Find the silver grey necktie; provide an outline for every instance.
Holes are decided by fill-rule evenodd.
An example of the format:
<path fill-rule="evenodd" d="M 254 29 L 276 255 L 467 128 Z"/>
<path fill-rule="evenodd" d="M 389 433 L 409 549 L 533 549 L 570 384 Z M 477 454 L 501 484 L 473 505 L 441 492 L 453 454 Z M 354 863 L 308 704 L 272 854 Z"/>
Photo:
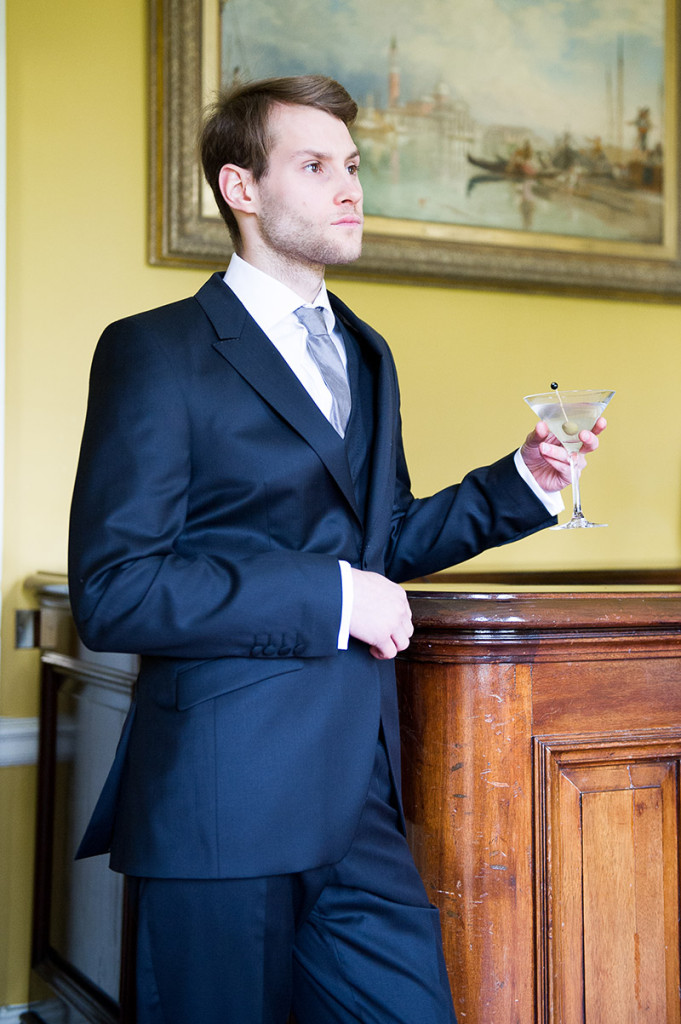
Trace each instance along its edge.
<path fill-rule="evenodd" d="M 325 383 L 331 393 L 333 401 L 330 417 L 330 421 L 340 436 L 344 437 L 345 431 L 351 408 L 351 396 L 346 372 L 336 346 L 327 331 L 322 308 L 301 307 L 295 310 L 295 315 L 307 331 L 307 350 L 318 367 Z"/>

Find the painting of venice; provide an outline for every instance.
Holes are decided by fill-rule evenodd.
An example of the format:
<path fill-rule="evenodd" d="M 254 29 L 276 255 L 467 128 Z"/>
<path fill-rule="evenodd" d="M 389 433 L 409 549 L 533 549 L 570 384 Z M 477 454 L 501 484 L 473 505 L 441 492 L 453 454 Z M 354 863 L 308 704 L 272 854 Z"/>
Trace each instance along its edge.
<path fill-rule="evenodd" d="M 547 234 L 573 238 L 657 245 L 663 241 L 667 125 L 666 114 L 666 0 L 418 0 L 220 0 L 220 74 L 223 87 L 235 80 L 304 73 L 327 73 L 342 82 L 360 105 L 353 133 L 360 151 L 366 214 L 418 225 L 448 225 Z"/>

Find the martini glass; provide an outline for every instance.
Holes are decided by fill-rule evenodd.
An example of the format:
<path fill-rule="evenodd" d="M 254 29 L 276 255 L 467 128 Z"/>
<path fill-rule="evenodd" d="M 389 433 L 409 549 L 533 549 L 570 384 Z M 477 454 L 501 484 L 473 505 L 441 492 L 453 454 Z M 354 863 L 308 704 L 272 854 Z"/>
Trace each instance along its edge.
<path fill-rule="evenodd" d="M 592 528 L 608 525 L 590 522 L 584 515 L 581 506 L 579 475 L 576 465 L 576 457 L 583 445 L 579 438 L 579 432 L 586 429 L 590 431 L 607 406 L 615 393 L 611 390 L 592 390 L 553 390 L 547 393 L 526 396 L 524 400 L 530 407 L 540 420 L 546 422 L 552 432 L 569 453 L 573 502 L 573 511 L 571 519 L 566 523 L 552 528 L 559 529 Z"/>

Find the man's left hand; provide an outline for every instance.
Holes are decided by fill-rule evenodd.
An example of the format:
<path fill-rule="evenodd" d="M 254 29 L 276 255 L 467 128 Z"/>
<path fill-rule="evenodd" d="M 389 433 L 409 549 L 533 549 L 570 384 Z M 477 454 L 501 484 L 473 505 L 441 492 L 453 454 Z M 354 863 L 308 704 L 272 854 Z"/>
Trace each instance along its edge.
<path fill-rule="evenodd" d="M 545 422 L 539 421 L 522 446 L 521 453 L 523 460 L 539 485 L 547 492 L 560 491 L 571 483 L 570 455 L 551 432 Z M 574 458 L 579 473 L 586 464 L 585 456 L 596 449 L 599 445 L 598 436 L 606 427 L 605 417 L 599 417 L 591 431 L 584 430 L 579 433 L 579 438 L 582 442 L 582 449 Z"/>

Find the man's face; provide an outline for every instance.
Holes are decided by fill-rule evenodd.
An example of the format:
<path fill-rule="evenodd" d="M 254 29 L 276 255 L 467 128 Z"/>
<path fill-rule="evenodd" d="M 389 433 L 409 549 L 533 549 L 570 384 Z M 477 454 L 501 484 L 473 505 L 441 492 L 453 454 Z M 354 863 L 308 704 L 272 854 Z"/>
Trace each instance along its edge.
<path fill-rule="evenodd" d="M 304 106 L 276 105 L 270 116 L 270 133 L 273 140 L 266 173 L 254 187 L 258 214 L 258 242 L 261 253 L 275 260 L 307 266 L 322 266 L 352 262 L 360 256 L 362 241 L 363 215 L 362 209 L 363 195 L 358 176 L 359 154 L 344 122 L 322 111 Z"/>

